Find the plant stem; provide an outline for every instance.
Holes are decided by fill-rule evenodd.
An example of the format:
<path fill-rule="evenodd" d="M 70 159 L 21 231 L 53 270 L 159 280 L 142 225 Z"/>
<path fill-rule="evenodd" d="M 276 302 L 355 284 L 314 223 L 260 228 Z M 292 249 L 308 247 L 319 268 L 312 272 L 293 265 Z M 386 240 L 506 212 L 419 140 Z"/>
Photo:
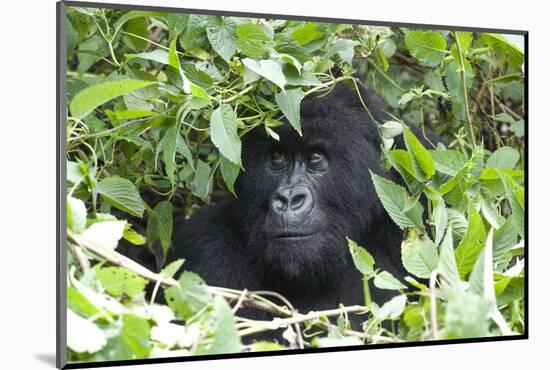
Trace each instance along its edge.
<path fill-rule="evenodd" d="M 466 116 L 467 124 L 467 128 L 469 131 L 472 146 L 475 147 L 476 145 L 476 140 L 473 128 L 472 120 L 469 107 L 467 85 L 464 58 L 458 37 L 456 31 L 453 34 L 458 53 L 459 59 L 459 63 L 460 67 L 459 71 L 461 78 L 461 83 L 463 92 L 464 106 Z"/>

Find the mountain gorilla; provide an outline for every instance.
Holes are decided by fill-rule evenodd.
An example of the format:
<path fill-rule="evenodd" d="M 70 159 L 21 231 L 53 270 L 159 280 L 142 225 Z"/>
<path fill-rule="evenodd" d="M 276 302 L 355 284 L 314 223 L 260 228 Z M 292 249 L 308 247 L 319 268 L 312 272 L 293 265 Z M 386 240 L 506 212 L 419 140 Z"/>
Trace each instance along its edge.
<path fill-rule="evenodd" d="M 401 279 L 405 275 L 400 256 L 401 231 L 390 219 L 383 208 L 372 184 L 369 170 L 388 178 L 394 177 L 383 170 L 380 163 L 381 139 L 371 115 L 380 122 L 387 120 L 377 97 L 362 89 L 362 97 L 371 114 L 363 107 L 356 90 L 340 83 L 326 96 L 307 96 L 301 103 L 302 138 L 287 122 L 274 130 L 280 135 L 280 142 L 268 137 L 263 127 L 258 127 L 243 137 L 243 163 L 245 171 L 241 171 L 235 185 L 237 197 L 201 211 L 174 227 L 175 237 L 166 261 L 186 258 L 182 269 L 196 272 L 210 285 L 250 290 L 269 290 L 281 293 L 301 312 L 337 308 L 339 304 L 350 305 L 364 303 L 361 277 L 354 266 L 347 244 L 346 236 L 365 247 L 375 258 L 377 266 Z M 381 304 L 396 293 L 371 287 L 372 299 Z M 361 318 L 351 315 L 353 326 L 359 330 Z"/>

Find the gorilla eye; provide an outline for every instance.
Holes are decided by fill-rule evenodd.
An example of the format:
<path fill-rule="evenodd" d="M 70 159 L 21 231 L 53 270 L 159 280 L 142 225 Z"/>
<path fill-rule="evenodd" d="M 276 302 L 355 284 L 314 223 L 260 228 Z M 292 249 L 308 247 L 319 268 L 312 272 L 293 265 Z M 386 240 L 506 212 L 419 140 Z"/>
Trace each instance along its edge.
<path fill-rule="evenodd" d="M 323 158 L 323 155 L 318 151 L 313 151 L 309 154 L 308 158 L 308 162 L 311 163 L 316 163 L 320 162 Z"/>
<path fill-rule="evenodd" d="M 284 165 L 286 163 L 286 159 L 284 155 L 281 151 L 275 150 L 271 152 L 271 160 L 272 164 L 276 167 L 280 167 Z"/>

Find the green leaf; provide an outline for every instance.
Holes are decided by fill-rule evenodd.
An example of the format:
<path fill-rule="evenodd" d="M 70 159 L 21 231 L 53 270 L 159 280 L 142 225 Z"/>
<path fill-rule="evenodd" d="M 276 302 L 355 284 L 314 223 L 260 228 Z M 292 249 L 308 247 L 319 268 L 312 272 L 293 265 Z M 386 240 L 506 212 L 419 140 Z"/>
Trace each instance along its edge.
<path fill-rule="evenodd" d="M 67 180 L 72 183 L 75 184 L 79 183 L 83 178 L 84 178 L 85 174 L 78 163 L 70 161 L 67 160 Z"/>
<path fill-rule="evenodd" d="M 191 94 L 191 82 L 190 82 L 181 66 L 181 65 L 177 51 L 176 39 L 174 38 L 171 42 L 168 57 L 168 62 L 171 67 L 178 71 L 181 79 L 182 89 L 185 94 Z"/>
<path fill-rule="evenodd" d="M 177 135 L 176 148 L 177 153 L 181 154 L 187 161 L 187 162 L 194 171 L 195 168 L 194 164 L 193 155 L 186 141 L 181 135 Z"/>
<path fill-rule="evenodd" d="M 473 205 L 470 205 L 469 210 L 468 228 L 464 237 L 456 249 L 455 254 L 460 277 L 464 279 L 472 269 L 477 259 L 483 248 L 486 238 L 486 231 L 481 217 Z"/>
<path fill-rule="evenodd" d="M 120 296 L 124 294 L 130 297 L 132 297 L 144 291 L 146 285 L 148 281 L 129 270 L 121 267 L 108 267 L 104 268 L 99 268 L 95 270 L 97 276 L 102 285 L 111 296 Z"/>
<path fill-rule="evenodd" d="M 211 190 L 212 184 L 210 173 L 211 169 L 209 165 L 201 160 L 198 160 L 197 163 L 195 175 L 191 183 L 191 190 L 193 194 L 204 200 L 206 200 Z"/>
<path fill-rule="evenodd" d="M 361 44 L 358 41 L 346 39 L 337 39 L 330 45 L 328 49 L 328 53 L 329 57 L 335 54 L 339 54 L 340 58 L 351 66 L 352 65 L 352 61 L 354 54 L 354 47 Z"/>
<path fill-rule="evenodd" d="M 449 298 L 445 309 L 444 326 L 441 336 L 446 339 L 452 339 L 478 337 L 485 337 L 489 335 L 489 324 L 491 307 L 486 300 L 473 293 L 465 291 L 457 287 L 448 292 Z"/>
<path fill-rule="evenodd" d="M 463 53 L 467 51 L 470 47 L 472 43 L 473 37 L 473 32 L 458 31 L 453 34 L 458 38 L 456 40 L 459 44 Z"/>
<path fill-rule="evenodd" d="M 79 353 L 94 353 L 102 349 L 107 344 L 107 340 L 104 332 L 99 327 L 89 320 L 83 318 L 72 311 L 73 310 L 67 309 L 67 347 L 73 351 Z"/>
<path fill-rule="evenodd" d="M 234 188 L 234 184 L 239 174 L 240 170 L 239 165 L 233 163 L 222 155 L 220 157 L 220 167 L 223 179 L 229 191 L 237 198 Z"/>
<path fill-rule="evenodd" d="M 145 237 L 140 234 L 127 225 L 123 233 L 123 238 L 134 245 L 142 245 L 146 243 L 146 241 Z"/>
<path fill-rule="evenodd" d="M 450 281 L 452 285 L 460 282 L 460 279 L 456 262 L 455 253 L 453 246 L 453 239 L 452 235 L 453 231 L 451 226 L 449 226 L 446 233 L 444 238 L 440 246 L 440 254 L 438 263 L 437 267 L 441 270 Z"/>
<path fill-rule="evenodd" d="M 68 196 L 67 199 L 67 227 L 72 231 L 78 234 L 83 232 L 86 226 L 87 214 L 86 207 L 83 201 L 79 199 Z"/>
<path fill-rule="evenodd" d="M 436 246 L 430 238 L 424 236 L 420 237 L 413 232 L 411 230 L 406 240 L 404 240 L 401 246 L 402 260 L 404 266 L 408 272 L 420 278 L 428 279 L 432 272 L 437 266 L 439 259 Z"/>
<path fill-rule="evenodd" d="M 378 309 L 374 309 L 373 313 L 376 318 L 381 321 L 386 319 L 395 320 L 399 318 L 403 312 L 405 308 L 407 300 L 407 296 L 403 294 L 392 298 L 392 299 L 386 302 L 383 306 Z"/>
<path fill-rule="evenodd" d="M 399 122 L 395 121 L 387 121 L 383 124 L 378 126 L 379 129 L 381 134 L 384 138 L 391 139 L 403 133 L 403 124 Z"/>
<path fill-rule="evenodd" d="M 147 241 L 152 248 L 159 239 L 164 255 L 166 255 L 171 243 L 173 230 L 173 205 L 168 201 L 162 201 L 156 205 L 148 220 L 146 234 L 147 232 Z"/>
<path fill-rule="evenodd" d="M 305 25 L 294 30 L 291 34 L 292 39 L 298 42 L 302 46 L 307 44 L 313 41 L 324 37 L 325 33 L 317 30 L 317 23 L 313 22 L 307 22 Z"/>
<path fill-rule="evenodd" d="M 424 224 L 422 219 L 423 209 L 422 205 L 417 200 L 409 198 L 405 189 L 402 187 L 392 182 L 377 175 L 370 171 L 376 192 L 384 207 L 388 214 L 396 224 L 402 228 L 410 227 L 424 230 Z"/>
<path fill-rule="evenodd" d="M 360 247 L 357 243 L 347 237 L 348 246 L 355 266 L 364 276 L 370 277 L 374 275 L 374 259 L 364 248 Z"/>
<path fill-rule="evenodd" d="M 412 161 L 409 155 L 406 151 L 400 149 L 390 150 L 382 149 L 383 153 L 388 160 L 391 165 L 401 176 L 405 182 L 407 186 L 412 193 L 417 193 L 422 187 L 420 180 L 416 176 L 416 174 L 413 168 Z"/>
<path fill-rule="evenodd" d="M 376 287 L 380 289 L 395 290 L 406 289 L 407 287 L 403 284 L 390 273 L 386 271 L 381 272 L 376 274 L 373 282 Z"/>
<path fill-rule="evenodd" d="M 300 88 L 294 88 L 283 91 L 275 95 L 275 99 L 281 110 L 292 126 L 298 133 L 301 137 L 302 133 L 301 131 L 300 116 L 300 107 L 304 94 Z"/>
<path fill-rule="evenodd" d="M 425 64 L 434 66 L 441 63 L 447 54 L 446 45 L 447 43 L 445 39 L 440 33 L 433 31 L 421 32 L 423 31 L 410 31 L 405 38 L 405 44 L 411 55 Z"/>
<path fill-rule="evenodd" d="M 115 98 L 144 87 L 158 83 L 154 81 L 128 80 L 120 80 L 118 81 L 111 81 L 102 83 L 88 87 L 80 91 L 73 99 L 70 104 L 70 112 L 74 118 L 81 119 L 90 113 L 99 106 Z"/>
<path fill-rule="evenodd" d="M 67 287 L 67 304 L 68 308 L 75 312 L 76 314 L 85 318 L 88 318 L 95 315 L 100 313 L 99 309 L 93 304 L 81 293 L 74 287 Z"/>
<path fill-rule="evenodd" d="M 169 306 L 178 318 L 185 320 L 191 317 L 206 305 L 212 303 L 212 296 L 208 291 L 207 286 L 203 280 L 196 274 L 188 271 L 184 271 L 178 280 L 179 284 L 165 289 L 165 298 Z"/>
<path fill-rule="evenodd" d="M 238 352 L 242 351 L 242 344 L 235 323 L 234 317 L 230 307 L 224 298 L 216 296 L 214 300 L 214 315 L 217 319 L 211 344 L 204 353 L 207 354 L 222 354 Z"/>
<path fill-rule="evenodd" d="M 498 149 L 494 152 L 491 155 L 488 159 L 486 165 L 489 169 L 490 167 L 499 168 L 513 170 L 517 164 L 520 158 L 520 155 L 518 151 L 511 147 L 505 146 Z"/>
<path fill-rule="evenodd" d="M 262 27 L 256 24 L 250 23 L 244 23 L 237 26 L 236 30 L 236 34 L 239 39 L 251 40 L 264 41 L 268 41 L 271 39 L 267 35 Z"/>
<path fill-rule="evenodd" d="M 212 47 L 225 61 L 229 62 L 236 50 L 236 29 L 237 25 L 233 19 L 226 17 L 222 18 L 220 17 L 216 23 L 212 22 L 206 28 L 207 37 Z"/>
<path fill-rule="evenodd" d="M 521 237 L 524 238 L 524 224 L 525 220 L 524 207 L 524 187 L 517 184 L 513 178 L 508 174 L 500 170 L 499 171 L 502 182 L 504 185 L 506 196 L 510 205 L 512 211 L 512 215 L 511 217 L 518 232 Z"/>
<path fill-rule="evenodd" d="M 113 206 L 121 210 L 137 217 L 142 217 L 145 207 L 144 203 L 132 182 L 127 179 L 116 176 L 109 176 L 100 181 L 97 185 L 97 191 L 103 198 L 106 201 Z"/>
<path fill-rule="evenodd" d="M 418 175 L 420 171 L 429 179 L 435 174 L 435 166 L 429 151 L 425 148 L 411 131 L 407 128 L 403 126 L 404 138 L 405 142 L 408 152 L 413 164 L 413 168 Z"/>
<path fill-rule="evenodd" d="M 254 352 L 263 352 L 274 351 L 283 350 L 287 349 L 283 345 L 276 343 L 264 341 L 256 341 L 258 342 L 254 342 L 251 346 L 251 351 Z"/>
<path fill-rule="evenodd" d="M 184 259 L 178 259 L 170 263 L 162 269 L 161 274 L 166 277 L 173 278 L 176 273 L 178 272 L 185 261 Z"/>
<path fill-rule="evenodd" d="M 460 152 L 456 150 L 431 150 L 430 153 L 435 165 L 435 169 L 440 172 L 450 176 L 454 176 L 467 164 L 468 160 L 465 155 Z"/>
<path fill-rule="evenodd" d="M 122 318 L 122 329 L 119 335 L 109 340 L 107 345 L 102 352 L 107 359 L 112 360 L 126 360 L 147 358 L 151 350 L 151 344 L 149 339 L 151 330 L 150 324 L 147 319 L 131 314 L 125 314 Z"/>
<path fill-rule="evenodd" d="M 126 221 L 108 221 L 96 222 L 92 224 L 81 234 L 82 238 L 99 246 L 113 250 L 117 247 L 118 241 L 122 238 L 124 230 L 126 226 Z"/>
<path fill-rule="evenodd" d="M 432 200 L 433 206 L 432 219 L 434 224 L 435 230 L 435 236 L 434 240 L 436 245 L 440 245 L 439 244 L 443 238 L 446 227 L 447 229 L 448 219 L 448 215 L 446 206 L 444 201 L 440 195 L 438 194 L 436 198 Z"/>
<path fill-rule="evenodd" d="M 284 87 L 286 83 L 286 79 L 283 73 L 280 65 L 276 62 L 272 60 L 267 60 L 263 59 L 259 61 L 254 60 L 249 58 L 246 58 L 241 61 L 247 68 L 270 81 L 274 83 L 278 86 L 284 91 Z"/>
<path fill-rule="evenodd" d="M 167 175 L 172 185 L 176 184 L 175 183 L 175 174 L 176 168 L 175 157 L 178 138 L 179 134 L 178 129 L 178 125 L 173 124 L 167 128 L 162 138 L 159 142 L 156 149 L 155 158 L 155 165 L 157 162 L 157 158 L 160 153 L 164 154 L 162 157 L 164 163 L 166 175 Z"/>
<path fill-rule="evenodd" d="M 215 146 L 219 149 L 223 156 L 235 164 L 240 166 L 241 162 L 241 141 L 237 131 L 237 123 L 235 115 L 231 106 L 224 103 L 213 112 L 210 118 L 210 129 L 211 139 Z"/>
<path fill-rule="evenodd" d="M 115 28 L 114 32 L 115 36 L 120 30 L 125 23 L 132 19 L 139 18 L 147 17 L 164 16 L 164 14 L 159 12 L 141 11 L 129 11 L 118 19 L 118 20 L 115 24 Z"/>

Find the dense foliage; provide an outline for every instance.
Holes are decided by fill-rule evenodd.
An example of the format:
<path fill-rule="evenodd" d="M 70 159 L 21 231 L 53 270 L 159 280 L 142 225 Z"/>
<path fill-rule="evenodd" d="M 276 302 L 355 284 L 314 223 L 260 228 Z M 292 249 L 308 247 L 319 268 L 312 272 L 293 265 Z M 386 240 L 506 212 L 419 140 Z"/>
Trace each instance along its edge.
<path fill-rule="evenodd" d="M 218 353 L 519 334 L 524 332 L 524 82 L 522 49 L 500 34 L 433 31 L 327 23 L 83 8 L 71 7 L 67 15 L 67 171 L 68 335 L 69 361 L 94 361 Z M 329 90 L 338 83 L 364 84 L 381 94 L 395 119 L 378 123 L 384 142 L 382 162 L 402 175 L 405 187 L 370 173 L 378 195 L 390 217 L 405 231 L 401 260 L 411 276 L 402 281 L 377 268 L 368 248 L 348 240 L 356 267 L 378 288 L 396 290 L 399 294 L 388 302 L 371 302 L 367 283 L 364 306 L 338 307 L 326 312 L 298 313 L 272 302 L 269 297 L 207 285 L 192 271 L 173 276 L 184 261 L 173 262 L 157 275 L 114 251 L 121 240 L 166 254 L 171 242 L 174 216 L 192 214 L 195 210 L 230 193 L 241 169 L 241 137 L 257 125 L 265 128 L 266 135 L 279 139 L 273 129 L 285 119 L 300 133 L 300 100 L 309 93 Z M 234 307 L 244 304 L 272 312 L 280 318 L 266 324 L 234 316 Z M 241 336 L 285 327 L 285 343 L 242 344 Z M 449 144 L 425 147 L 410 129 L 428 127 L 443 135 Z M 363 332 L 350 330 L 346 319 L 349 312 L 364 314 Z M 153 302 L 157 293 L 170 298 L 168 307 Z M 407 150 L 394 149 L 393 140 L 402 135 Z M 423 197 L 427 199 L 427 220 L 423 220 Z M 152 297 L 144 293 L 147 285 L 154 286 Z M 327 319 L 337 315 L 337 326 Z"/>

